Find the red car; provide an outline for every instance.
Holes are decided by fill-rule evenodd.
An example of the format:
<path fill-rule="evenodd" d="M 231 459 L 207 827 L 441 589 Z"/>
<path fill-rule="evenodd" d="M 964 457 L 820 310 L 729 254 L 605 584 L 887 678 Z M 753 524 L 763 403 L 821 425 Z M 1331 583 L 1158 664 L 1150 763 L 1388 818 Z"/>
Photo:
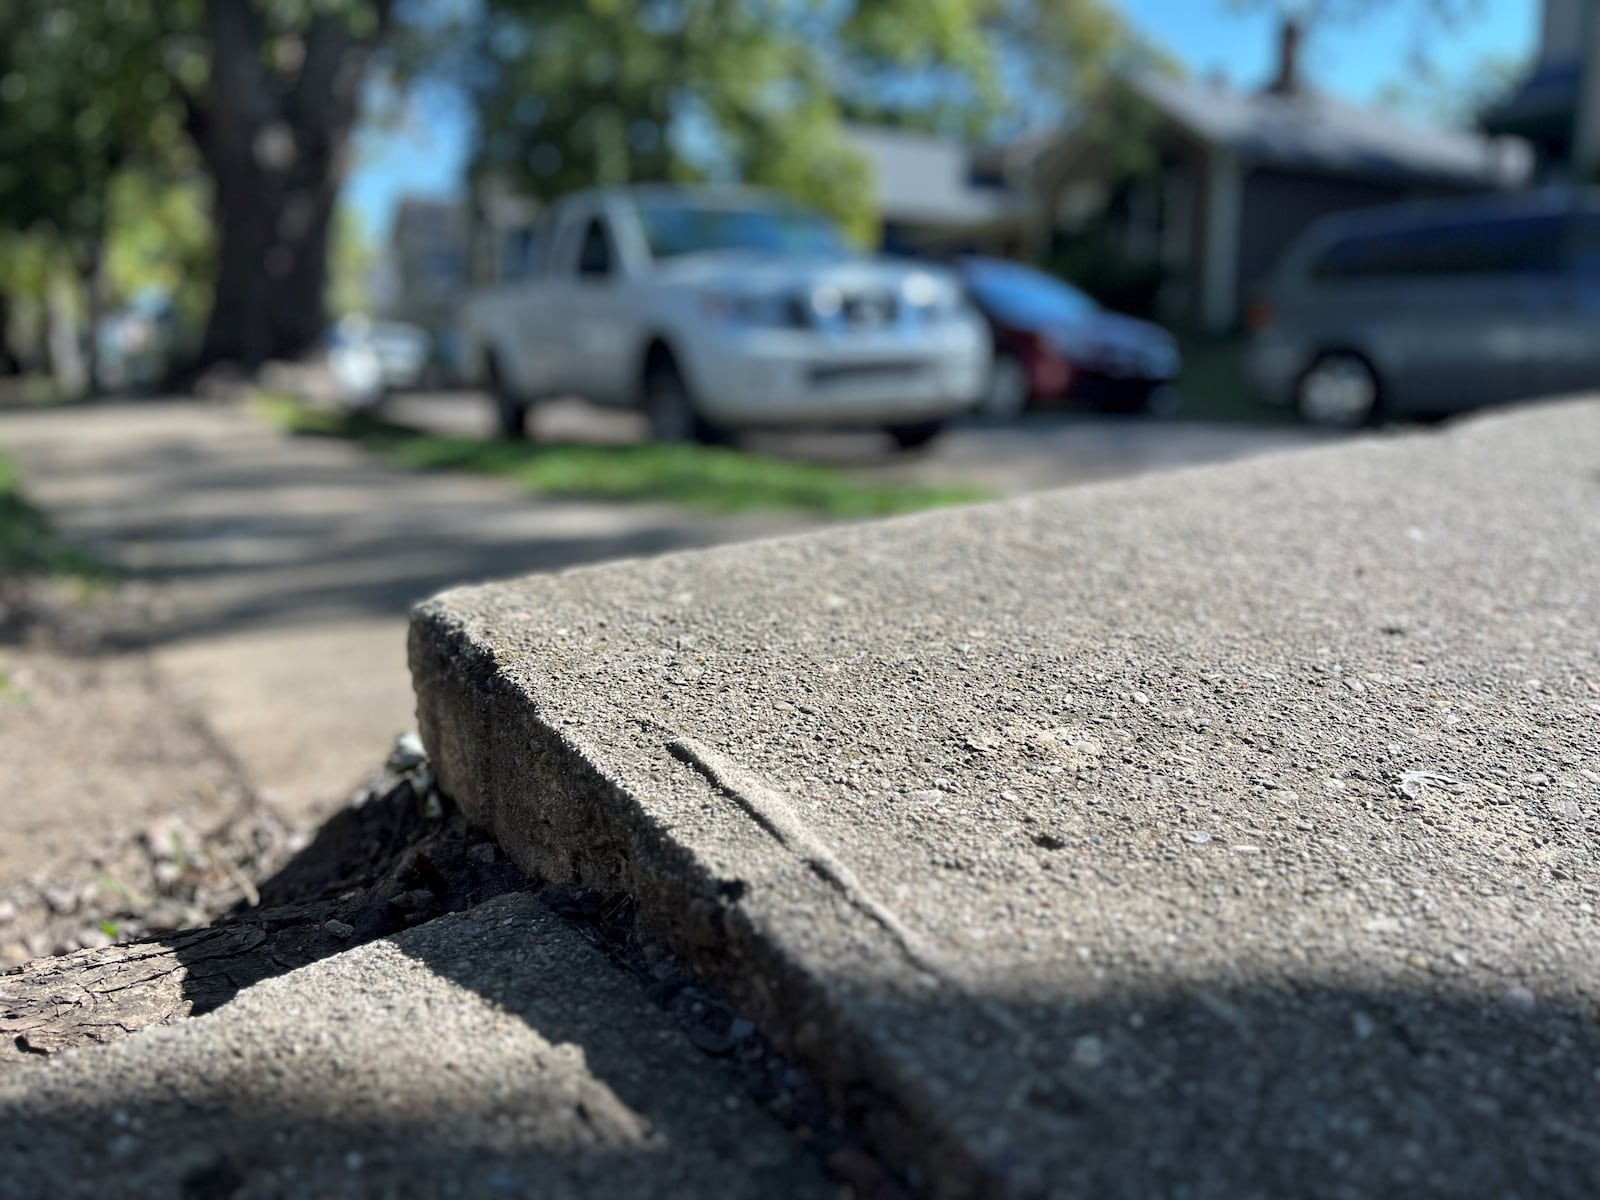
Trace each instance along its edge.
<path fill-rule="evenodd" d="M 1182 365 L 1175 339 L 1156 324 L 1104 311 L 1082 291 L 1054 277 L 1024 265 L 999 259 L 965 258 L 953 264 L 964 280 L 969 297 L 990 326 L 994 347 L 994 366 L 979 412 L 998 417 L 1016 416 L 1031 407 L 1093 407 L 1129 412 L 1161 407 L 1172 394 L 1170 385 Z"/>

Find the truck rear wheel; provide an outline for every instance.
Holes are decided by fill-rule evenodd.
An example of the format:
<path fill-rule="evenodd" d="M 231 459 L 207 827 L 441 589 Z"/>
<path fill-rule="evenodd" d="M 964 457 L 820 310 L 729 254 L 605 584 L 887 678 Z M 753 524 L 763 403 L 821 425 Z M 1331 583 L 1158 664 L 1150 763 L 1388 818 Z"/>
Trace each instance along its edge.
<path fill-rule="evenodd" d="M 516 395 L 506 378 L 496 358 L 491 354 L 485 363 L 485 375 L 495 410 L 496 428 L 500 437 L 507 440 L 527 440 L 527 419 L 530 406 L 527 401 Z"/>

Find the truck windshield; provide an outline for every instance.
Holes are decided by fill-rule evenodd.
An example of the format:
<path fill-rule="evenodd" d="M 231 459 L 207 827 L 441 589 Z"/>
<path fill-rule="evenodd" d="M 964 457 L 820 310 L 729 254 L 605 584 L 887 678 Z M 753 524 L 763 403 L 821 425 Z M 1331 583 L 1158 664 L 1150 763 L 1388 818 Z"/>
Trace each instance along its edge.
<path fill-rule="evenodd" d="M 654 200 L 639 203 L 638 212 L 649 249 L 656 259 L 714 251 L 751 251 L 789 257 L 838 255 L 846 252 L 844 241 L 835 227 L 824 218 L 805 210 L 763 206 L 737 207 Z"/>

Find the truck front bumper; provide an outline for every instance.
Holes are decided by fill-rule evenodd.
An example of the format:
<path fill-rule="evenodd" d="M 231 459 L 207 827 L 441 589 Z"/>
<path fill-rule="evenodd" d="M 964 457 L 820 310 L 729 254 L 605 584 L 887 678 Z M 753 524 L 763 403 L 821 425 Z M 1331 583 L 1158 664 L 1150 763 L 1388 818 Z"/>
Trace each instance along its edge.
<path fill-rule="evenodd" d="M 760 330 L 697 340 L 686 364 L 697 407 L 708 420 L 734 426 L 876 425 L 950 418 L 973 408 L 983 392 L 990 359 L 988 332 L 975 322 L 954 319 L 913 331 L 891 330 L 833 336 L 808 331 Z"/>

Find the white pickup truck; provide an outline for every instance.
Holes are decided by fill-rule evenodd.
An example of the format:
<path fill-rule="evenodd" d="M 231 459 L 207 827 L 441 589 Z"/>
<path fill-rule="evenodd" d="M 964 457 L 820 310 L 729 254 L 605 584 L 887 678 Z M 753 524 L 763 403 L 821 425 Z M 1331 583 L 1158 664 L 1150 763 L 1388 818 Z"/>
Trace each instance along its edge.
<path fill-rule="evenodd" d="M 740 428 L 838 425 L 884 427 L 903 448 L 927 443 L 948 419 L 974 407 L 985 387 L 991 352 L 988 332 L 953 277 L 939 269 L 852 254 L 832 224 L 815 214 L 757 191 L 648 185 L 589 190 L 561 199 L 542 218 L 512 279 L 469 297 L 461 312 L 462 349 L 467 376 L 494 394 L 503 434 L 523 437 L 529 405 L 543 398 L 575 394 L 601 405 L 644 407 L 653 437 L 662 441 L 710 440 Z"/>

